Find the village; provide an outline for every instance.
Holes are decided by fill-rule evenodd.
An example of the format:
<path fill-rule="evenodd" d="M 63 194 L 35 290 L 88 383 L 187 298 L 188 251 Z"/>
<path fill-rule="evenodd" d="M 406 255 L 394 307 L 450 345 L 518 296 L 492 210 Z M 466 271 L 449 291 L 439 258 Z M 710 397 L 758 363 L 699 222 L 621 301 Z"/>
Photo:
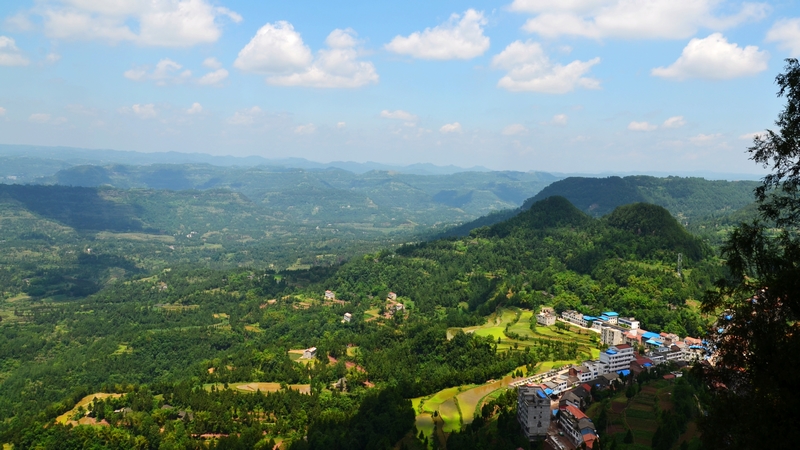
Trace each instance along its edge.
<path fill-rule="evenodd" d="M 674 334 L 649 332 L 640 328 L 639 322 L 632 317 L 621 317 L 614 311 L 603 312 L 599 317 L 585 315 L 572 310 L 564 311 L 559 318 L 551 307 L 543 307 L 536 317 L 538 325 L 549 327 L 559 322 L 566 323 L 599 333 L 602 345 L 607 347 L 597 359 L 535 375 L 514 382 L 508 387 L 518 387 L 517 406 L 517 418 L 524 434 L 531 441 L 545 441 L 545 448 L 561 450 L 583 447 L 592 449 L 599 438 L 595 425 L 585 412 L 594 392 L 620 386 L 631 377 L 666 364 L 677 369 L 662 376 L 666 381 L 683 376 L 682 369 L 697 361 L 709 359 L 711 353 L 701 338 L 681 337 Z"/>

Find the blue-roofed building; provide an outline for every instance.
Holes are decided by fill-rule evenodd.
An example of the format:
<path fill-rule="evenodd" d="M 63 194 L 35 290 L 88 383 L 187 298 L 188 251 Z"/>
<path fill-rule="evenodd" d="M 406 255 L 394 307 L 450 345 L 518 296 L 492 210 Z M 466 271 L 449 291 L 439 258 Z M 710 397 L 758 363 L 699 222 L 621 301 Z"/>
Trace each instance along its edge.
<path fill-rule="evenodd" d="M 600 353 L 600 363 L 604 374 L 613 373 L 619 370 L 629 369 L 631 361 L 634 360 L 634 353 L 633 348 L 628 344 L 622 344 L 610 347 L 606 350 Z"/>
<path fill-rule="evenodd" d="M 607 311 L 609 312 L 603 312 L 601 316 L 602 317 L 603 317 L 606 322 L 613 325 L 617 325 L 618 321 L 618 318 L 619 314 L 615 312 L 611 311 Z"/>
<path fill-rule="evenodd" d="M 645 343 L 649 345 L 657 347 L 661 347 L 663 346 L 663 342 L 653 339 L 648 339 Z"/>
<path fill-rule="evenodd" d="M 652 332 L 644 332 L 643 334 L 642 332 L 642 337 L 646 340 L 652 339 L 656 339 L 661 337 L 660 334 Z"/>
<path fill-rule="evenodd" d="M 542 440 L 546 438 L 552 416 L 550 406 L 551 402 L 549 396 L 544 389 L 539 386 L 533 385 L 524 385 L 519 387 L 518 392 L 518 403 L 517 418 L 526 437 L 531 441 Z"/>

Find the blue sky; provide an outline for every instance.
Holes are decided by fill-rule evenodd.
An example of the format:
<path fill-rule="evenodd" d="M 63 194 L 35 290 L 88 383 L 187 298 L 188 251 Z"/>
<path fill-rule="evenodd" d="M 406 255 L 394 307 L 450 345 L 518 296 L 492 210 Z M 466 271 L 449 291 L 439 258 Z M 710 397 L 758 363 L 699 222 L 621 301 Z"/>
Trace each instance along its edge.
<path fill-rule="evenodd" d="M 771 126 L 783 102 L 775 97 L 774 77 L 782 70 L 784 58 L 800 56 L 800 7 L 793 1 L 749 3 L 708 0 L 561 0 L 349 2 L 322 1 L 264 2 L 212 0 L 37 0 L 0 2 L 0 143 L 52 145 L 144 151 L 174 151 L 273 157 L 303 157 L 317 161 L 350 160 L 404 164 L 422 162 L 501 169 L 576 172 L 629 171 L 707 171 L 753 173 L 759 170 L 744 154 L 753 134 Z"/>

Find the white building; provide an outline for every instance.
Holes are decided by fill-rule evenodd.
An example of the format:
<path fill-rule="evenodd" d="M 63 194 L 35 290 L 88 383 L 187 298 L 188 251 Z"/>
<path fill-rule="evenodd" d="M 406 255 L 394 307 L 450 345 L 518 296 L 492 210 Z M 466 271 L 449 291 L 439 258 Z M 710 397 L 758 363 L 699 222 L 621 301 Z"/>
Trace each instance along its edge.
<path fill-rule="evenodd" d="M 625 341 L 624 333 L 622 329 L 618 327 L 612 326 L 603 326 L 601 330 L 601 341 L 602 343 L 610 346 L 614 345 L 623 344 Z"/>
<path fill-rule="evenodd" d="M 544 326 L 550 326 L 555 324 L 556 320 L 555 316 L 545 312 L 540 312 L 536 317 L 538 324 Z"/>
<path fill-rule="evenodd" d="M 618 317 L 618 324 L 623 325 L 628 327 L 632 330 L 636 330 L 639 329 L 640 325 L 639 321 L 632 317 Z"/>
<path fill-rule="evenodd" d="M 326 289 L 324 296 L 325 300 L 334 300 L 335 298 L 335 294 L 333 291 L 327 290 Z"/>
<path fill-rule="evenodd" d="M 528 439 L 532 441 L 546 438 L 548 429 L 550 425 L 551 414 L 550 407 L 550 399 L 539 386 L 524 385 L 519 387 L 518 394 L 518 408 L 517 417 L 523 432 Z"/>
<path fill-rule="evenodd" d="M 351 322 L 352 316 L 352 314 L 350 313 L 345 313 L 343 316 L 343 320 L 348 323 Z"/>
<path fill-rule="evenodd" d="M 612 346 L 600 353 L 600 365 L 601 363 L 603 373 L 609 373 L 616 372 L 620 370 L 629 370 L 631 361 L 634 359 L 634 353 L 633 348 L 628 344 L 619 344 L 621 345 Z"/>
<path fill-rule="evenodd" d="M 609 324 L 614 325 L 616 325 L 618 321 L 619 314 L 615 312 L 611 311 L 607 311 L 609 312 L 603 312 L 600 317 L 601 319 Z"/>
<path fill-rule="evenodd" d="M 302 359 L 312 359 L 316 357 L 317 349 L 316 347 L 311 347 L 309 348 L 304 350 Z"/>

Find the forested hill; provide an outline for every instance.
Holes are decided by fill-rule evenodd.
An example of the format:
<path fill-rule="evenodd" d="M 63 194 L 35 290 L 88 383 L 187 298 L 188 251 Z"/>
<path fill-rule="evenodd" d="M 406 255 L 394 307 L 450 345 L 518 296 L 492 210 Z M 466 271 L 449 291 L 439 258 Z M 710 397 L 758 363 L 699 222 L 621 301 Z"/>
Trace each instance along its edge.
<path fill-rule="evenodd" d="M 729 213 L 742 208 L 754 201 L 753 191 L 759 182 L 754 181 L 715 181 L 698 178 L 635 176 L 595 178 L 572 177 L 557 181 L 548 186 L 524 203 L 523 209 L 542 199 L 556 195 L 565 197 L 579 209 L 595 217 L 604 216 L 619 206 L 632 203 L 643 202 L 660 205 L 682 221 L 690 221 L 696 218 Z"/>
<path fill-rule="evenodd" d="M 700 332 L 700 318 L 685 307 L 685 300 L 700 297 L 719 271 L 711 259 L 711 250 L 698 238 L 690 234 L 662 207 L 646 204 L 636 204 L 620 207 L 605 218 L 596 219 L 580 211 L 562 197 L 552 197 L 535 204 L 528 210 L 505 222 L 473 230 L 469 237 L 444 239 L 401 247 L 394 252 L 386 251 L 377 256 L 354 260 L 343 266 L 326 285 L 339 291 L 368 296 L 380 295 L 391 290 L 414 301 L 421 311 L 463 306 L 486 315 L 499 305 L 517 304 L 532 307 L 545 303 L 555 304 L 557 310 L 576 309 L 588 314 L 610 309 L 638 317 L 652 329 L 694 334 Z M 689 262 L 684 280 L 676 275 L 675 268 L 678 252 Z"/>

